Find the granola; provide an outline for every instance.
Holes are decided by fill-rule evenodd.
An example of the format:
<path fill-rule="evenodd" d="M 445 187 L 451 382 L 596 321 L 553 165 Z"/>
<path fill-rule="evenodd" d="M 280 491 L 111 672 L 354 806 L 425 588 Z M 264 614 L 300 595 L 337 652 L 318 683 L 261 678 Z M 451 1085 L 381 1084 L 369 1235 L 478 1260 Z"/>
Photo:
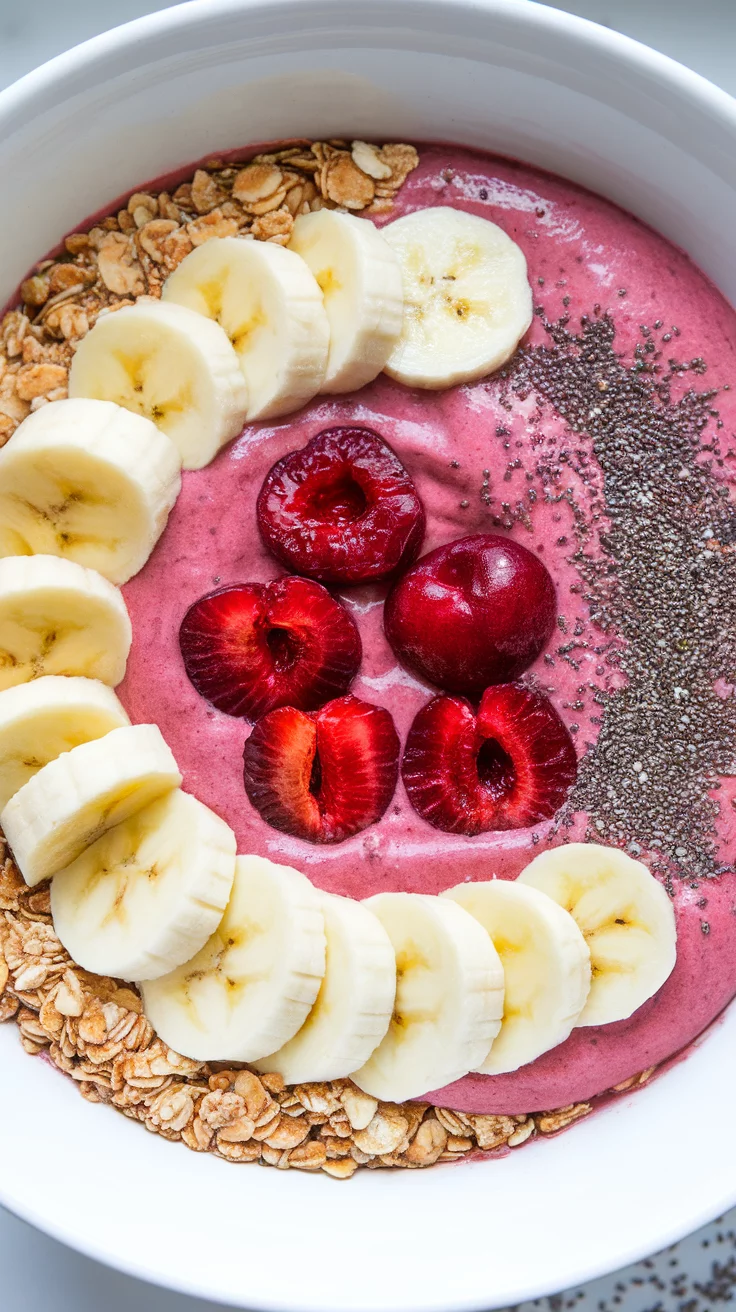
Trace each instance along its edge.
<path fill-rule="evenodd" d="M 0 319 L 0 447 L 5 443 L 26 416 L 48 402 L 66 398 L 69 368 L 75 349 L 101 313 L 119 308 L 144 295 L 160 297 L 164 280 L 193 249 L 212 238 L 239 235 L 286 246 L 297 216 L 325 207 L 370 214 L 389 210 L 400 187 L 418 163 L 417 151 L 410 145 L 389 143 L 381 147 L 361 141 L 331 141 L 300 144 L 259 154 L 236 166 L 212 159 L 173 191 L 134 192 L 123 209 L 66 238 L 63 251 L 54 258 L 42 260 L 20 286 L 20 304 Z"/>
<path fill-rule="evenodd" d="M 159 1041 L 143 1014 L 140 996 L 134 987 L 109 978 L 93 976 L 73 963 L 54 934 L 47 886 L 28 889 L 0 840 L 0 1022 L 15 1020 L 25 1051 L 42 1056 L 77 1083 L 87 1101 L 107 1103 L 161 1136 L 236 1163 L 256 1161 L 283 1169 L 321 1171 L 336 1179 L 347 1179 L 360 1167 L 414 1169 L 465 1158 L 506 1153 L 537 1137 L 556 1133 L 591 1113 L 594 1104 L 587 1101 L 544 1113 L 508 1116 L 464 1113 L 417 1102 L 398 1105 L 381 1102 L 363 1093 L 348 1079 L 287 1086 L 277 1073 L 258 1075 L 246 1068 L 197 1062 L 181 1056 Z M 652 1069 L 618 1087 L 622 1092 L 651 1078 Z"/>

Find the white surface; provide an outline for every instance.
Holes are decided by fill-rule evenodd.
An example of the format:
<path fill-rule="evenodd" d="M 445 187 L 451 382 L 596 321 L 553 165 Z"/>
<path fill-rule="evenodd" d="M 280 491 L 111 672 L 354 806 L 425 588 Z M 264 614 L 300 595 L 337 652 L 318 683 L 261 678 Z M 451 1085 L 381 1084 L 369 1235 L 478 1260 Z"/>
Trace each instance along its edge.
<path fill-rule="evenodd" d="M 56 1237 L 82 1245 L 86 1252 L 197 1293 L 216 1290 L 224 1300 L 247 1294 L 247 1307 L 310 1312 L 442 1312 L 498 1306 L 485 1290 L 504 1290 L 504 1303 L 569 1283 L 571 1270 L 590 1278 L 605 1268 L 613 1250 L 626 1262 L 681 1236 L 683 1215 L 701 1223 L 734 1197 L 735 1118 L 720 1120 L 717 1153 L 678 1153 L 674 1148 L 688 1132 L 687 1109 L 702 1105 L 717 1080 L 728 1096 L 736 1080 L 735 1011 L 729 1024 L 717 1025 L 699 1050 L 665 1077 L 559 1136 L 490 1164 L 483 1162 L 422 1172 L 363 1172 L 344 1187 L 325 1177 L 253 1167 L 237 1169 L 209 1155 L 194 1155 L 151 1134 L 105 1107 L 86 1104 L 75 1088 L 41 1062 L 29 1060 L 16 1041 L 2 1045 L 3 1080 L 0 1086 L 0 1126 L 9 1126 L 21 1089 L 24 1125 L 44 1127 L 36 1154 L 32 1135 L 0 1132 L 2 1191 L 28 1218 L 39 1216 Z"/>
<path fill-rule="evenodd" d="M 492 1265 L 502 1265 L 509 1238 L 503 1231 L 504 1215 L 523 1215 L 528 1235 L 540 1221 L 534 1254 L 548 1266 L 568 1262 L 570 1249 L 591 1270 L 613 1226 L 630 1254 L 642 1247 L 634 1227 L 624 1241 L 632 1194 L 656 1218 L 663 1243 L 682 1208 L 677 1198 L 686 1187 L 693 1219 L 733 1195 L 733 1170 L 728 1166 L 736 1154 L 736 1131 L 725 1126 L 707 1178 L 695 1185 L 672 1154 L 669 1161 L 652 1157 L 654 1135 L 645 1131 L 656 1103 L 658 1139 L 679 1136 L 682 1107 L 702 1105 L 696 1062 L 689 1062 L 667 1077 L 667 1097 L 659 1106 L 656 1086 L 606 1115 L 611 1132 L 598 1135 L 599 1118 L 554 1142 L 527 1150 L 512 1163 L 499 1163 L 484 1215 L 469 1219 L 481 1223 L 475 1245 Z M 173 1264 L 199 1266 L 202 1283 L 208 1280 L 207 1264 L 196 1251 L 197 1226 L 183 1242 L 189 1214 L 187 1183 L 193 1159 L 200 1167 L 209 1209 L 226 1196 L 231 1199 L 221 1216 L 223 1247 L 213 1278 L 234 1258 L 249 1274 L 255 1255 L 247 1250 L 257 1221 L 248 1206 L 255 1177 L 259 1208 L 273 1216 L 273 1233 L 289 1233 L 288 1213 L 309 1208 L 320 1185 L 319 1204 L 327 1214 L 340 1211 L 356 1187 L 256 1170 L 233 1172 L 221 1164 L 192 1158 L 182 1149 L 152 1140 L 120 1119 L 120 1142 L 125 1138 L 125 1173 L 139 1171 L 139 1212 L 155 1199 L 148 1244 L 134 1243 L 139 1269 L 151 1269 L 155 1251 L 171 1246 Z M 120 1310 L 135 1306 L 143 1312 L 198 1311 L 213 1306 L 144 1287 L 63 1250 L 8 1217 L 0 1227 L 3 1312 Z M 693 61 L 706 74 L 736 77 L 729 54 L 736 29 L 732 0 L 686 5 L 679 0 L 647 5 L 589 0 L 569 8 L 611 21 L 676 56 Z M 52 1130 L 53 1109 L 60 1109 L 66 1134 L 85 1146 L 77 1177 L 88 1182 L 90 1238 L 101 1215 L 114 1234 L 130 1221 L 125 1208 L 116 1207 L 114 1188 L 108 1187 L 100 1163 L 109 1159 L 108 1111 L 87 1107 L 71 1088 L 46 1106 L 47 1072 L 6 1044 L 3 1053 L 7 1084 L 23 1082 L 25 1124 Z M 52 52 L 49 42 L 55 37 L 57 49 L 112 22 L 144 11 L 131 0 L 111 7 L 49 4 L 43 19 L 37 6 L 10 11 L 8 0 L 0 0 L 0 67 L 7 78 Z M 548 1217 L 538 1215 L 546 1200 L 532 1182 L 544 1153 L 544 1178 L 559 1180 L 582 1159 L 596 1157 L 607 1142 L 609 1214 L 605 1223 L 596 1200 L 597 1228 L 559 1230 L 548 1199 Z M 435 1233 L 439 1245 L 421 1245 L 422 1276 L 442 1294 L 439 1279 L 448 1262 L 436 1252 L 464 1253 L 474 1245 L 462 1204 L 471 1182 L 463 1172 L 491 1171 L 483 1166 L 442 1172 L 445 1214 Z M 372 1242 L 365 1252 L 376 1251 L 382 1226 L 386 1226 L 385 1244 L 393 1245 L 389 1214 L 398 1198 L 409 1216 L 416 1216 L 440 1172 L 392 1179 L 372 1174 L 363 1185 Z M 416 1252 L 415 1244 L 398 1269 L 396 1282 L 371 1291 L 371 1261 L 366 1262 L 357 1291 L 346 1277 L 341 1287 L 342 1305 L 363 1292 L 365 1307 L 390 1309 L 402 1295 L 401 1283 Z M 59 1230 L 72 1223 L 69 1180 L 57 1185 L 53 1158 L 40 1191 L 53 1198 Z M 655 1285 L 639 1295 L 631 1285 L 620 1312 L 641 1312 L 655 1304 L 668 1309 L 683 1305 L 680 1293 L 673 1302 Z M 736 1059 L 726 1028 L 718 1028 L 705 1045 L 721 1079 Z M 0 1186 L 28 1156 L 29 1135 L 3 1146 Z M 576 1306 L 593 1308 L 614 1292 L 614 1279 L 598 1283 Z M 443 1305 L 459 1305 L 468 1292 L 463 1286 L 465 1261 L 458 1261 L 451 1292 Z M 339 1257 L 329 1240 L 335 1226 L 325 1215 L 329 1260 L 323 1284 L 339 1269 Z M 621 1153 L 618 1127 L 625 1112 L 626 1142 L 642 1144 L 634 1160 Z M 24 13 L 38 35 L 37 53 L 29 54 L 22 40 Z M 711 1251 L 692 1243 L 687 1252 L 708 1273 Z M 313 1265 L 314 1257 L 286 1247 L 291 1267 Z M 715 1287 L 702 1295 L 704 1310 L 722 1296 Z M 165 1197 L 155 1189 L 158 1173 L 166 1177 Z M 342 1306 L 333 1285 L 331 1306 Z M 652 1270 L 646 1270 L 634 1279 L 651 1280 Z M 268 1287 L 263 1284 L 261 1301 L 268 1302 Z"/>

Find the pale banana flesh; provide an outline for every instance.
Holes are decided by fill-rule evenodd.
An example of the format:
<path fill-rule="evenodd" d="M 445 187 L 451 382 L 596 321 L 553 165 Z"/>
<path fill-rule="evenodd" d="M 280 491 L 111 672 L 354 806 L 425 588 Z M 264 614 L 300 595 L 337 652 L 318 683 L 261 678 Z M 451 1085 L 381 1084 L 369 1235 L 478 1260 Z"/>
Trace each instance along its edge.
<path fill-rule="evenodd" d="M 235 836 L 225 822 L 198 800 L 176 788 L 115 826 L 94 842 L 77 859 L 56 874 L 50 890 L 55 932 L 77 965 L 95 973 L 133 981 L 156 978 L 189 959 L 203 946 L 221 919 L 230 894 L 235 870 Z"/>
<path fill-rule="evenodd" d="M 396 990 L 396 960 L 388 934 L 367 906 L 347 898 L 326 894 L 319 894 L 326 938 L 326 970 L 317 998 L 306 1020 L 295 1036 L 276 1052 L 255 1063 L 256 1070 L 279 1072 L 288 1084 L 345 1077 L 366 1062 L 386 1033 L 391 1020 Z"/>
<path fill-rule="evenodd" d="M 288 247 L 306 262 L 321 289 L 330 329 L 330 347 L 322 392 L 340 394 L 356 390 L 373 380 L 383 369 L 399 338 L 403 316 L 403 293 L 400 267 L 394 252 L 370 221 L 351 215 L 325 209 L 297 217 Z"/>
<path fill-rule="evenodd" d="M 587 1003 L 578 1020 L 577 1025 L 602 1025 L 627 1018 L 660 989 L 676 965 L 676 926 L 674 910 L 668 894 L 643 863 L 614 848 L 585 843 L 569 843 L 539 854 L 519 876 L 520 881 L 548 894 L 575 919 L 587 943 L 591 956 L 592 981 Z"/>
<path fill-rule="evenodd" d="M 567 1040 L 585 1005 L 591 982 L 590 952 L 574 919 L 549 897 L 535 888 L 512 881 L 496 880 L 484 882 L 460 884 L 442 894 L 467 910 L 487 931 L 501 959 L 505 984 L 503 1021 L 485 1060 L 477 1068 L 479 1072 L 490 1075 L 513 1071 Z"/>
<path fill-rule="evenodd" d="M 450 900 L 418 894 L 382 893 L 366 899 L 365 905 L 379 917 L 390 938 L 396 955 L 397 983 L 394 1009 L 388 1032 L 367 1062 L 350 1076 L 359 1088 L 377 1098 L 398 1102 L 417 1097 L 462 1077 L 482 1063 L 502 1022 L 504 985 L 501 962 L 488 934 L 468 912 Z"/>
<path fill-rule="evenodd" d="M 402 333 L 384 368 L 387 375 L 406 385 L 435 390 L 477 380 L 497 370 L 510 358 L 532 321 L 533 307 L 525 257 L 516 243 L 497 225 L 481 217 L 451 208 L 441 206 L 412 212 L 383 227 L 382 235 L 395 251 L 401 265 L 405 306 Z"/>
<path fill-rule="evenodd" d="M 41 768 L 15 794 L 0 813 L 0 826 L 5 834 L 18 867 L 27 884 L 36 885 L 69 864 L 105 832 L 150 804 L 153 800 L 181 784 L 181 775 L 170 751 L 156 725 L 134 725 L 115 729 L 99 739 L 81 744 Z"/>
<path fill-rule="evenodd" d="M 302 407 L 319 392 L 325 376 L 330 340 L 330 329 L 320 289 L 305 262 L 295 253 L 276 244 L 228 236 L 206 242 L 186 256 L 165 283 L 162 294 L 164 301 L 178 304 L 216 321 L 225 331 L 236 352 L 247 387 L 248 406 L 245 418 L 248 422 L 288 414 Z"/>
<path fill-rule="evenodd" d="M 113 691 L 101 682 L 89 678 L 48 675 L 27 683 L 0 691 L 0 810 L 46 764 L 83 743 L 100 738 L 116 728 L 129 724 L 127 713 Z"/>
<path fill-rule="evenodd" d="M 134 305 L 99 317 L 91 331 L 81 340 L 73 359 L 69 377 L 69 396 L 108 400 L 154 423 L 173 443 L 185 469 L 199 469 L 210 462 L 221 447 L 241 431 L 247 410 L 247 390 L 233 346 L 219 324 L 183 306 L 142 297 Z"/>
<path fill-rule="evenodd" d="M 36 555 L 0 558 L 0 691 L 49 675 L 85 676 L 115 687 L 123 679 L 132 639 L 132 629 L 125 603 L 119 590 L 97 572 L 60 557 Z"/>
<path fill-rule="evenodd" d="M 277 865 L 259 856 L 238 856 L 231 898 L 221 923 L 201 951 L 185 965 L 162 978 L 142 985 L 145 1014 L 163 1041 L 180 1053 L 196 1060 L 255 1061 L 280 1048 L 302 1027 L 317 997 L 325 969 L 324 921 L 318 896 L 305 876 L 290 867 Z"/>
<path fill-rule="evenodd" d="M 174 446 L 151 422 L 108 402 L 67 399 L 47 404 L 24 420 L 0 454 L 0 557 L 45 554 L 66 558 L 97 571 L 114 583 L 123 584 L 143 566 L 165 526 L 180 489 L 180 461 Z"/>

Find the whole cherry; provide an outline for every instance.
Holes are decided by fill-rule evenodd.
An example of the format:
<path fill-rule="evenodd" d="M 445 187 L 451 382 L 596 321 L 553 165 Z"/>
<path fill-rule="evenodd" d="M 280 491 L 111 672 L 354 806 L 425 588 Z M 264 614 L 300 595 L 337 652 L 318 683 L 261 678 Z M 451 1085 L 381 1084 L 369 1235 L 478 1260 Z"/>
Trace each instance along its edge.
<path fill-rule="evenodd" d="M 513 681 L 539 656 L 552 635 L 556 613 L 556 596 L 552 579 L 542 561 L 522 544 L 495 534 L 477 534 L 448 543 L 423 556 L 394 586 L 385 604 L 384 621 L 386 636 L 400 662 L 423 679 L 448 691 L 478 697 L 489 685 Z"/>

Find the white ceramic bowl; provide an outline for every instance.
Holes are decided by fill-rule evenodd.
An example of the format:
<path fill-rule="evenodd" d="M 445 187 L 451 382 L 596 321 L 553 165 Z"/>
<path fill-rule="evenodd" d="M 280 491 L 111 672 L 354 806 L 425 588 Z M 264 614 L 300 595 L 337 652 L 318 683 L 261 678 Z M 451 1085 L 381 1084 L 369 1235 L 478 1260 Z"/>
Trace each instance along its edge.
<path fill-rule="evenodd" d="M 682 246 L 736 302 L 736 102 L 687 70 L 609 31 L 522 0 L 199 0 L 113 31 L 48 64 L 0 95 L 0 305 L 35 259 L 84 217 L 132 186 L 218 149 L 291 135 L 453 140 L 506 153 L 568 176 L 620 202 Z M 0 1201 L 50 1234 L 111 1265 L 178 1289 L 244 1307 L 309 1312 L 499 1308 L 594 1277 L 672 1242 L 736 1201 L 736 1121 L 729 1113 L 736 1076 L 736 1013 L 732 1010 L 686 1061 L 658 1082 L 550 1142 L 539 1143 L 500 1161 L 409 1173 L 359 1173 L 348 1186 L 320 1177 L 228 1165 L 150 1136 L 115 1112 L 85 1103 L 71 1084 L 22 1052 L 12 1025 L 0 1031 Z"/>

